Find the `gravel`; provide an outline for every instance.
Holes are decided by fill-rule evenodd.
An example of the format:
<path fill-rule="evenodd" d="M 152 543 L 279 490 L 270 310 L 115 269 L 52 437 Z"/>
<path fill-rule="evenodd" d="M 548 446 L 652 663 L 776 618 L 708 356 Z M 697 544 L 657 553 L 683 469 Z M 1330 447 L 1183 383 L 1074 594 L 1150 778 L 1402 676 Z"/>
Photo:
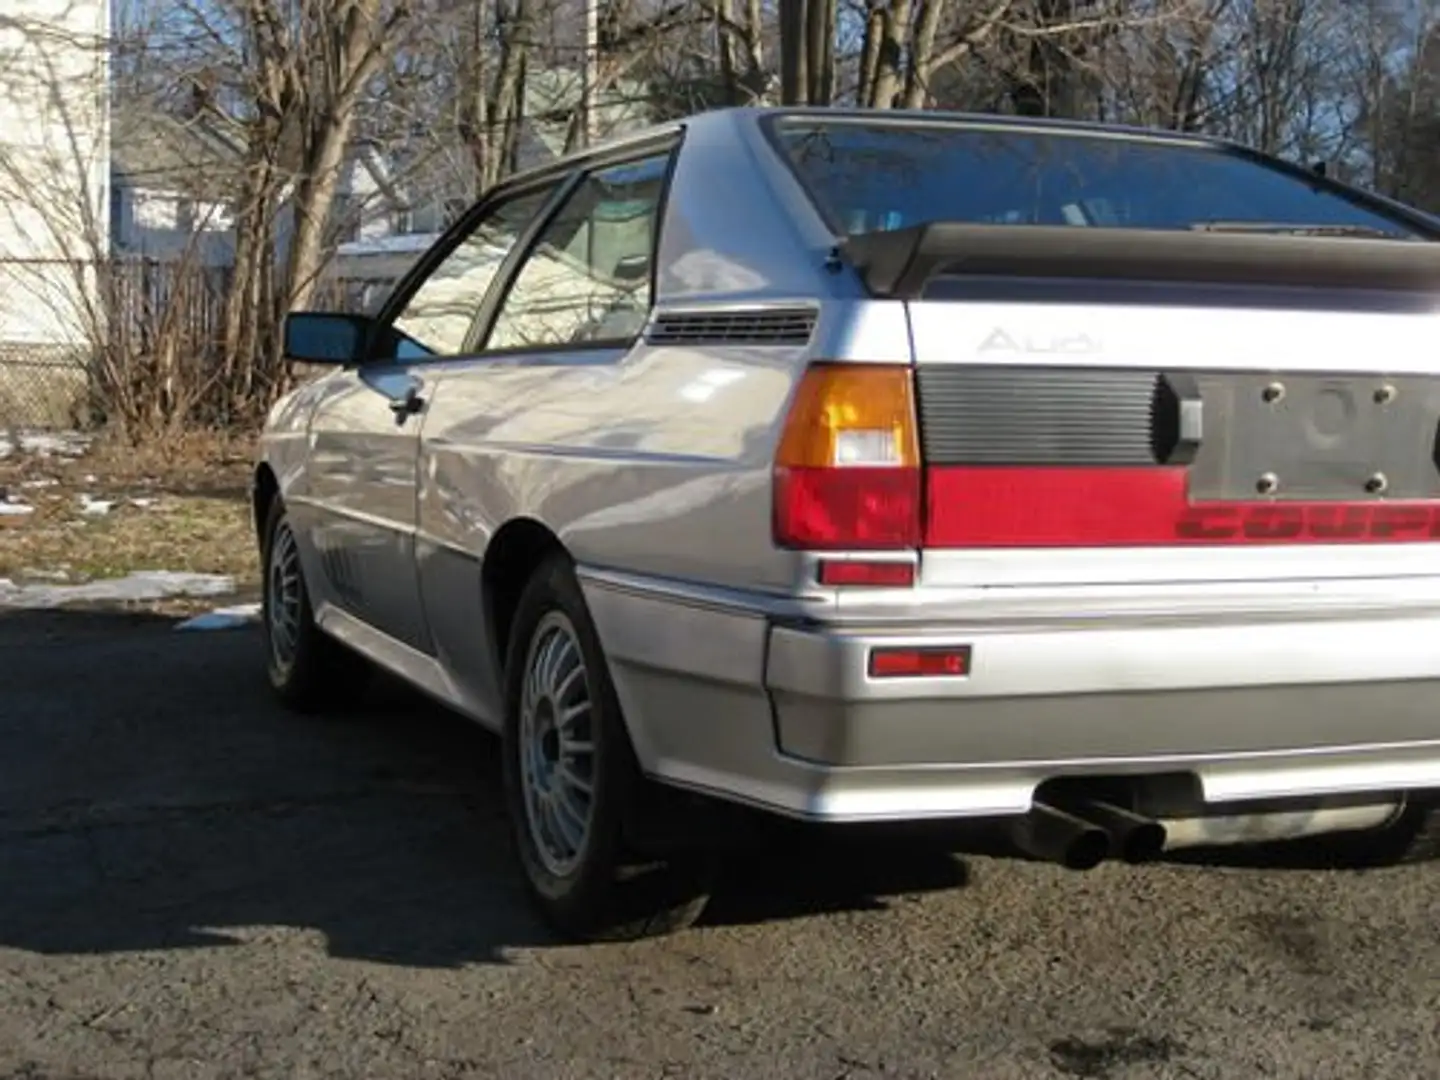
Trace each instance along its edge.
<path fill-rule="evenodd" d="M 955 855 L 935 839 L 783 837 L 733 873 L 706 926 L 656 942 L 588 948 L 557 945 L 527 908 L 507 845 L 494 746 L 487 736 L 396 689 L 382 691 L 360 714 L 301 720 L 268 701 L 254 629 L 175 635 L 171 619 L 121 614 L 0 611 L 0 1076 L 34 1079 L 285 1077 L 717 1078 L 863 1078 L 1440 1077 L 1440 864 L 1364 874 L 1209 865 L 1107 866 L 1083 876 L 1020 860 Z"/>

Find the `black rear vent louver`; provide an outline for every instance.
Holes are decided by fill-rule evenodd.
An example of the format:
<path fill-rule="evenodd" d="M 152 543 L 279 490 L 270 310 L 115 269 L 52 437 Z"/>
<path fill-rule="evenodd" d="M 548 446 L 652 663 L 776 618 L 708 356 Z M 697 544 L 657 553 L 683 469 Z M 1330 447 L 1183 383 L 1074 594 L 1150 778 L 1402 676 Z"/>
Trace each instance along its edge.
<path fill-rule="evenodd" d="M 1172 390 L 1154 371 L 934 365 L 917 368 L 917 387 L 924 454 L 930 465 L 1155 465 L 1157 449 L 1168 455 L 1191 436 L 1190 427 L 1168 417 L 1191 392 Z M 1156 430 L 1157 412 L 1161 414 L 1161 430 Z"/>
<path fill-rule="evenodd" d="M 647 343 L 657 345 L 739 345 L 803 346 L 809 342 L 816 322 L 815 311 L 807 309 L 770 309 L 766 310 L 682 313 L 661 314 L 656 317 L 646 336 Z"/>

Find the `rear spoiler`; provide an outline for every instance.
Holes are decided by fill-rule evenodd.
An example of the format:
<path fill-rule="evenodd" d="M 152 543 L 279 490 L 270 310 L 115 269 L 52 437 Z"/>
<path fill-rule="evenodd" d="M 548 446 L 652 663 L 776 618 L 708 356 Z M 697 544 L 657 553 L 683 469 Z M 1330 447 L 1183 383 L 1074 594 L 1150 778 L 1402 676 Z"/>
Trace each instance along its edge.
<path fill-rule="evenodd" d="M 1301 236 L 1286 234 L 1237 234 L 1181 231 L 936 222 L 898 230 L 863 233 L 842 241 L 838 253 L 858 270 L 873 295 L 917 300 L 934 277 L 957 275 L 1041 279 L 1113 280 L 1440 292 L 1440 242 Z"/>

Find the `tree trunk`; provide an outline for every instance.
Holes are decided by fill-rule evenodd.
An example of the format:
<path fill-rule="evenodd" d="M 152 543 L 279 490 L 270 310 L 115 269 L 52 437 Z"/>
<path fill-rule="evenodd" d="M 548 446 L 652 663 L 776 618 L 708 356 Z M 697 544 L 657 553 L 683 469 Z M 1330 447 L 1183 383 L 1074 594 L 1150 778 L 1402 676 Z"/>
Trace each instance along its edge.
<path fill-rule="evenodd" d="M 740 105 L 744 100 L 742 89 L 738 83 L 733 36 L 728 27 L 733 20 L 733 11 L 731 0 L 717 0 L 715 8 L 715 42 L 718 58 L 718 68 L 723 104 L 731 106 Z"/>
<path fill-rule="evenodd" d="M 491 151 L 491 108 L 486 60 L 488 50 L 483 4 L 476 2 L 471 11 L 469 54 L 460 61 L 457 131 L 469 154 L 473 190 L 472 197 L 479 198 L 484 189 L 485 163 Z"/>
<path fill-rule="evenodd" d="M 346 109 L 338 114 L 326 112 L 316 118 L 306 140 L 308 144 L 292 197 L 294 212 L 294 227 L 288 264 L 288 307 L 294 311 L 309 306 L 327 257 L 327 227 L 353 126 L 353 110 Z"/>
<path fill-rule="evenodd" d="M 871 98 L 867 103 L 870 107 L 888 109 L 897 106 L 904 82 L 906 46 L 909 39 L 913 9 L 912 0 L 891 0 L 881 9 L 880 38 L 875 77 L 872 88 Z"/>
<path fill-rule="evenodd" d="M 805 16 L 805 39 L 807 90 L 807 103 L 814 105 L 828 105 L 832 102 L 834 78 L 834 46 L 836 5 L 835 0 L 807 0 Z"/>
<path fill-rule="evenodd" d="M 287 301 L 291 310 L 308 306 L 327 258 L 327 227 L 354 125 L 356 108 L 365 83 L 393 47 L 382 24 L 378 0 L 320 0 L 310 30 L 325 42 L 317 72 L 295 72 L 297 79 L 308 75 L 301 96 L 305 104 L 301 166 L 293 195 L 294 227 L 287 280 Z"/>
<path fill-rule="evenodd" d="M 810 82 L 808 74 L 808 51 L 806 45 L 809 0 L 779 0 L 779 15 L 781 46 L 781 103 L 785 105 L 808 105 L 808 93 Z"/>
<path fill-rule="evenodd" d="M 764 27 L 761 0 L 746 0 L 745 40 L 747 52 L 747 74 L 757 91 L 763 89 L 763 81 L 765 76 Z"/>
<path fill-rule="evenodd" d="M 520 126 L 523 121 L 523 106 L 526 60 L 529 43 L 529 17 L 528 0 L 515 0 L 511 11 L 500 15 L 500 57 L 490 101 L 486 156 L 482 164 L 481 187 L 487 190 L 501 180 L 513 167 L 518 150 Z"/>
<path fill-rule="evenodd" d="M 932 65 L 935 57 L 935 42 L 941 18 L 945 8 L 945 0 L 920 0 L 920 7 L 907 74 L 904 96 L 904 106 L 909 109 L 922 109 L 929 103 L 931 81 L 933 73 Z"/>
<path fill-rule="evenodd" d="M 226 298 L 224 334 L 225 384 L 232 389 L 228 408 L 239 415 L 249 411 L 256 367 L 264 363 L 262 336 L 271 323 L 266 307 L 265 277 L 273 246 L 267 241 L 273 232 L 279 185 L 274 156 L 277 151 L 278 124 L 267 120 L 251 126 L 251 141 L 236 224 L 235 254 L 230 287 Z"/>
<path fill-rule="evenodd" d="M 875 84 L 878 74 L 883 31 L 883 10 L 872 2 L 867 10 L 865 28 L 859 60 L 856 97 L 857 103 L 863 107 L 872 107 L 875 99 Z"/>

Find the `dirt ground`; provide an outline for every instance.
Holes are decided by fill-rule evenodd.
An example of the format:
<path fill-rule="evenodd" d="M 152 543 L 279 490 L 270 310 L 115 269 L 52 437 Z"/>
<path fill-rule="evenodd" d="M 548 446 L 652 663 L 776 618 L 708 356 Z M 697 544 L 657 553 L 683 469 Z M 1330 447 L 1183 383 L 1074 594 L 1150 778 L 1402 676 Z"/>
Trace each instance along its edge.
<path fill-rule="evenodd" d="M 136 570 L 168 570 L 233 576 L 237 594 L 253 593 L 258 571 L 247 489 L 253 460 L 249 441 L 192 437 L 166 445 L 138 448 L 108 440 L 42 439 L 37 446 L 0 457 L 0 577 L 19 584 L 39 582 L 69 584 L 119 577 Z M 167 611 L 207 605 L 170 600 L 157 606 Z"/>

